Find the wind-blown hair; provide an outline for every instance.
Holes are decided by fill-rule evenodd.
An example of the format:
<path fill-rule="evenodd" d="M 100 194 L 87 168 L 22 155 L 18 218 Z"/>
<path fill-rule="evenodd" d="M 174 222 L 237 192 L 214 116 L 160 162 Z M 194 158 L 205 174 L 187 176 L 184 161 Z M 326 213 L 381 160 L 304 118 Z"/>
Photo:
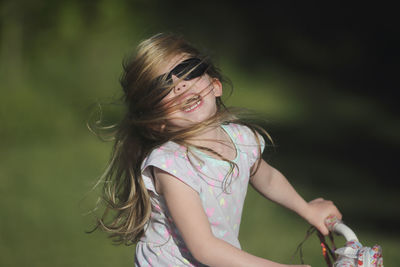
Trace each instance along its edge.
<path fill-rule="evenodd" d="M 141 167 L 144 160 L 153 149 L 169 141 L 173 141 L 185 147 L 190 155 L 192 145 L 187 143 L 188 138 L 193 137 L 199 132 L 206 128 L 223 123 L 232 122 L 244 124 L 250 127 L 258 138 L 255 127 L 240 121 L 234 113 L 224 105 L 220 97 L 216 98 L 217 112 L 212 117 L 202 122 L 184 129 L 178 129 L 170 126 L 166 119 L 168 114 L 172 113 L 171 108 L 167 109 L 160 103 L 174 85 L 166 85 L 165 77 L 158 78 L 160 67 L 175 56 L 184 55 L 189 58 L 196 58 L 206 63 L 208 67 L 205 73 L 212 78 L 225 82 L 219 70 L 212 63 L 208 57 L 204 56 L 196 49 L 180 36 L 173 34 L 166 34 L 162 33 L 154 36 L 140 43 L 135 56 L 123 62 L 123 74 L 120 81 L 123 91 L 123 101 L 126 108 L 126 112 L 114 132 L 114 143 L 110 161 L 105 173 L 102 177 L 103 189 L 102 198 L 106 207 L 101 218 L 97 218 L 97 223 L 93 231 L 99 228 L 105 230 L 116 243 L 133 244 L 137 242 L 143 234 L 151 213 L 151 207 L 150 194 L 146 188 L 141 175 Z M 233 170 L 235 164 L 209 148 L 195 146 L 200 149 L 205 150 L 230 163 Z M 266 134 L 262 129 L 257 129 Z"/>

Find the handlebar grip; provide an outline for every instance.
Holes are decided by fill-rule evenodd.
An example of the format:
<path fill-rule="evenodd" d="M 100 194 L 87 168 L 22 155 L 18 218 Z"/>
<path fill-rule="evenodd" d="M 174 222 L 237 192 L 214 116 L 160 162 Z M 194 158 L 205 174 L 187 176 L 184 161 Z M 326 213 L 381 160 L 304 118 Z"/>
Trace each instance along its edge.
<path fill-rule="evenodd" d="M 325 224 L 331 232 L 334 232 L 341 235 L 345 237 L 346 241 L 357 241 L 358 243 L 358 239 L 354 232 L 346 225 L 340 220 L 336 217 L 334 216 L 330 216 L 325 220 Z"/>

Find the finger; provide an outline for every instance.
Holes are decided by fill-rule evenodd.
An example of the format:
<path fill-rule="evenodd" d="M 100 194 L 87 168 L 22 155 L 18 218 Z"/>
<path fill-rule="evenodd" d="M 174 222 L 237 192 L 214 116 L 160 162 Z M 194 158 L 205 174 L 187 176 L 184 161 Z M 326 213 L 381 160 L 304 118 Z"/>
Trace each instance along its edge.
<path fill-rule="evenodd" d="M 342 215 L 337 208 L 336 211 L 334 214 L 334 216 L 335 216 L 340 220 L 342 220 Z"/>
<path fill-rule="evenodd" d="M 317 198 L 315 199 L 310 201 L 309 203 L 313 203 L 320 202 L 324 200 L 323 198 Z"/>
<path fill-rule="evenodd" d="M 324 225 L 320 225 L 316 228 L 325 236 L 329 234 L 329 231 L 327 227 L 323 224 Z"/>
<path fill-rule="evenodd" d="M 340 220 L 342 220 L 343 215 L 341 213 L 337 208 L 335 205 L 337 215 Z"/>
<path fill-rule="evenodd" d="M 331 216 L 335 216 L 336 218 L 340 220 L 342 219 L 342 215 L 336 206 L 332 203 L 333 207 L 331 211 L 331 215 L 330 213 Z"/>

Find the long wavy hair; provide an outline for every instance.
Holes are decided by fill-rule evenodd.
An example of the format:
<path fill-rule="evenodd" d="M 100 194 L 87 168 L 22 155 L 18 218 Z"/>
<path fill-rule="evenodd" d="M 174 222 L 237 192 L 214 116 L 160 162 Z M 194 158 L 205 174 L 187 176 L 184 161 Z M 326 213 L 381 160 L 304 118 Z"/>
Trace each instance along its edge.
<path fill-rule="evenodd" d="M 233 122 L 247 125 L 254 133 L 257 138 L 256 130 L 264 134 L 269 138 L 268 134 L 260 127 L 246 123 L 238 118 L 238 111 L 226 108 L 219 96 L 216 100 L 217 112 L 212 117 L 200 123 L 184 129 L 178 129 L 168 124 L 167 115 L 173 113 L 177 108 L 172 105 L 168 108 L 161 104 L 161 100 L 166 96 L 174 85 L 168 85 L 165 77 L 159 75 L 160 67 L 177 55 L 184 55 L 189 58 L 198 58 L 208 66 L 205 73 L 213 79 L 217 79 L 224 83 L 229 82 L 214 65 L 208 57 L 203 55 L 180 35 L 165 33 L 161 33 L 141 42 L 134 56 L 124 61 L 123 66 L 123 73 L 120 80 L 123 91 L 122 100 L 127 110 L 121 120 L 113 129 L 114 143 L 110 160 L 107 168 L 102 177 L 102 199 L 105 207 L 102 216 L 97 218 L 97 223 L 93 230 L 100 228 L 107 232 L 114 242 L 128 245 L 136 243 L 143 234 L 151 213 L 151 196 L 144 184 L 141 173 L 141 167 L 144 160 L 153 149 L 169 141 L 175 142 L 187 148 L 188 152 L 193 145 L 186 141 L 206 128 L 223 123 Z M 196 146 L 196 148 L 204 150 L 230 163 L 233 170 L 235 164 L 210 148 Z M 200 94 L 209 94 L 209 89 Z M 90 128 L 96 132 L 95 127 Z"/>

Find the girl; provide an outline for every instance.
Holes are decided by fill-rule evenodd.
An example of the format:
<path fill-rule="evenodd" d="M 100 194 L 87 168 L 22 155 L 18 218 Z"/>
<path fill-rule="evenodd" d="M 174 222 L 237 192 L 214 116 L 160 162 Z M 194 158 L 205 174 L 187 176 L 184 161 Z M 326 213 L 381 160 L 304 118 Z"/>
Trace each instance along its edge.
<path fill-rule="evenodd" d="M 324 234 L 329 233 L 323 221 L 328 215 L 342 216 L 332 202 L 320 199 L 306 203 L 296 192 L 281 173 L 266 163 L 261 157 L 265 142 L 260 133 L 266 134 L 264 130 L 247 124 L 237 118 L 234 112 L 225 107 L 221 100 L 223 90 L 221 74 L 211 61 L 179 36 L 172 34 L 158 34 L 139 44 L 136 56 L 124 65 L 124 73 L 121 79 L 127 111 L 117 130 L 110 165 L 105 175 L 104 196 L 107 205 L 103 217 L 98 219 L 98 226 L 107 231 L 116 242 L 128 244 L 136 243 L 135 266 L 288 266 L 251 255 L 241 250 L 238 236 L 243 204 L 249 182 L 263 196 L 297 213 Z"/>

